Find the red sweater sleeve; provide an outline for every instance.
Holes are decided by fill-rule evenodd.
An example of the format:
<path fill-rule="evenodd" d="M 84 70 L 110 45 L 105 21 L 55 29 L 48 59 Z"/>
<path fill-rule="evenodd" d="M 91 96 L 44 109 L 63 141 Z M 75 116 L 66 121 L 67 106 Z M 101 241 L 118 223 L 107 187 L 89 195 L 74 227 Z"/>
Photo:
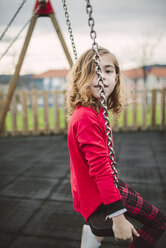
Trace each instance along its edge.
<path fill-rule="evenodd" d="M 82 123 L 80 131 L 78 130 L 77 134 L 77 138 L 79 143 L 79 146 L 83 154 L 86 161 L 86 163 L 89 169 L 89 172 L 90 176 L 94 178 L 96 182 L 102 201 L 104 205 L 112 203 L 120 200 L 121 198 L 119 191 L 114 184 L 114 180 L 112 176 L 112 170 L 111 165 L 110 167 L 111 161 L 109 155 L 109 151 L 106 144 L 103 131 L 100 125 L 97 121 L 96 121 L 91 124 L 86 123 Z"/>

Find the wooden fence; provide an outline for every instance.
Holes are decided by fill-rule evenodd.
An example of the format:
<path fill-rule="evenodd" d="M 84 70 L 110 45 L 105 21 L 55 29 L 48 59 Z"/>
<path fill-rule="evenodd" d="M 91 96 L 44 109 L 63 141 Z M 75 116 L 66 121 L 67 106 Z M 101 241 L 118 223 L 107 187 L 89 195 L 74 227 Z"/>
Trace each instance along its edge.
<path fill-rule="evenodd" d="M 65 99 L 65 91 L 41 91 L 33 90 L 31 91 L 20 91 L 19 93 L 15 93 L 9 110 L 6 118 L 5 123 L 4 131 L 2 136 L 6 136 L 10 135 L 14 136 L 19 135 L 32 135 L 65 133 L 67 132 L 68 124 L 66 116 Z M 143 91 L 135 91 L 133 103 L 124 109 L 119 120 L 114 120 L 110 118 L 112 128 L 115 131 L 124 130 L 122 131 L 135 130 L 149 130 L 153 129 L 160 130 L 166 130 L 165 98 L 166 100 L 166 89 L 161 90 Z M 6 94 L 0 91 L 0 112 L 3 106 Z"/>

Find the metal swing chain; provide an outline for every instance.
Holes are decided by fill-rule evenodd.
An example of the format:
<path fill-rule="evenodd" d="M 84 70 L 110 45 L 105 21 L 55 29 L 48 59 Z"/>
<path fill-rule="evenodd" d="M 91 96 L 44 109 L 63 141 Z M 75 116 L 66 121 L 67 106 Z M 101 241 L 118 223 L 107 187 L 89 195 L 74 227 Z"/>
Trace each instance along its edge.
<path fill-rule="evenodd" d="M 0 62 L 1 60 L 7 53 L 14 43 L 19 37 L 25 28 L 31 20 L 36 13 L 37 13 L 40 8 L 40 6 L 38 6 L 36 10 L 34 12 L 31 18 L 27 21 L 23 27 L 19 32 L 15 38 L 13 40 L 8 47 L 0 57 Z"/>
<path fill-rule="evenodd" d="M 27 0 L 23 0 L 21 4 L 14 15 L 9 23 L 5 29 L 0 37 L 0 41 L 1 41 L 8 29 L 11 25 L 18 14 Z"/>
<path fill-rule="evenodd" d="M 104 87 L 104 83 L 102 75 L 102 69 L 100 63 L 100 58 L 98 50 L 98 44 L 96 41 L 96 32 L 94 29 L 94 24 L 95 24 L 94 20 L 92 16 L 92 7 L 90 3 L 90 0 L 85 0 L 86 2 L 86 11 L 89 17 L 88 20 L 88 24 L 91 29 L 90 34 L 90 36 L 93 41 L 92 48 L 94 52 L 94 56 L 93 58 L 96 65 L 96 73 L 98 77 L 98 82 L 101 100 L 101 102 L 103 109 L 103 114 L 105 122 L 105 126 L 107 135 L 108 142 L 109 154 L 111 161 L 111 167 L 113 171 L 112 175 L 114 179 L 114 182 L 117 188 L 118 185 L 118 173 L 115 167 L 116 167 L 115 155 L 113 147 L 113 145 L 111 137 L 111 130 L 109 120 L 108 110 L 107 107 L 107 103 L 105 95 Z"/>
<path fill-rule="evenodd" d="M 77 53 L 74 40 L 74 37 L 72 33 L 71 23 L 69 18 L 69 14 L 67 9 L 66 0 L 62 0 L 63 6 L 65 13 L 66 23 L 68 27 L 68 31 L 70 35 L 71 43 L 73 51 L 74 56 L 75 58 L 75 62 L 78 58 Z"/>

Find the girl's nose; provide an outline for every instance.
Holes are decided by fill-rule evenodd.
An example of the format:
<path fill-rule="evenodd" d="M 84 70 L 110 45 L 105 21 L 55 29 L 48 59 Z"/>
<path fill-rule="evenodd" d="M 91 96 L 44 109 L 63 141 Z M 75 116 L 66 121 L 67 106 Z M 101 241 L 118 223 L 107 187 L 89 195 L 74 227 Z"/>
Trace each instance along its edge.
<path fill-rule="evenodd" d="M 107 75 L 103 70 L 102 74 L 103 80 L 106 80 Z"/>

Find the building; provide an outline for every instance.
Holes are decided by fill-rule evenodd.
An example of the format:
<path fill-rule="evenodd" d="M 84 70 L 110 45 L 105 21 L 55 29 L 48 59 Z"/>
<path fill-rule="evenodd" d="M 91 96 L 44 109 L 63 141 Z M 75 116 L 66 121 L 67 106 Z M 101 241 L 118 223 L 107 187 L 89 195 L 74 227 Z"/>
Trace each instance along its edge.
<path fill-rule="evenodd" d="M 155 89 L 159 89 L 166 88 L 166 65 L 160 65 L 156 64 L 156 65 L 145 66 L 138 68 L 128 70 L 124 70 L 123 73 L 124 78 L 125 78 L 131 83 L 135 85 L 137 89 L 143 89 L 145 85 L 147 89 L 150 90 Z"/>
<path fill-rule="evenodd" d="M 61 90 L 65 89 L 66 83 L 66 77 L 68 73 L 68 70 L 66 69 L 62 69 L 64 70 L 50 70 L 43 73 L 42 74 L 34 75 L 31 82 L 31 89 L 46 90 L 53 90 L 51 89 Z"/>
<path fill-rule="evenodd" d="M 66 86 L 66 77 L 68 73 L 68 70 L 66 69 L 62 69 L 64 70 L 50 70 L 43 73 L 42 74 L 34 75 L 31 82 L 30 86 L 31 90 L 34 89 L 41 90 L 64 90 Z M 49 106 L 52 106 L 53 104 L 53 96 L 54 95 L 50 94 L 48 96 L 48 102 Z M 58 100 L 60 107 L 63 103 L 63 97 L 60 93 L 58 96 Z M 41 106 L 43 105 L 43 98 L 44 97 L 40 96 L 38 98 L 38 105 Z"/>

